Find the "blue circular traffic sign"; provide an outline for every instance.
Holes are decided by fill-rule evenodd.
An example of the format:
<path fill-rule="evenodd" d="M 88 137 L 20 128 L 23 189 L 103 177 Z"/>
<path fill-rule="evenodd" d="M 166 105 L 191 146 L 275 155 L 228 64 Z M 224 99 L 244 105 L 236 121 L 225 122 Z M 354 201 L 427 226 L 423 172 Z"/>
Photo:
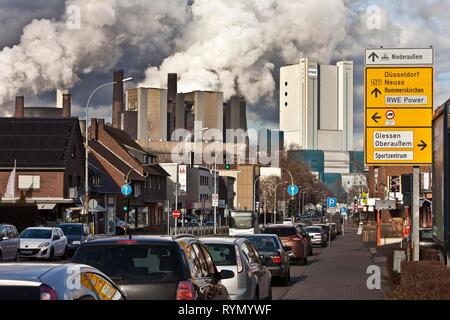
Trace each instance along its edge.
<path fill-rule="evenodd" d="M 132 187 L 128 184 L 126 184 L 121 187 L 121 191 L 124 196 L 129 196 L 132 192 Z"/>
<path fill-rule="evenodd" d="M 298 186 L 294 184 L 293 185 L 289 185 L 288 189 L 288 193 L 290 196 L 294 196 L 298 194 L 299 190 Z"/>

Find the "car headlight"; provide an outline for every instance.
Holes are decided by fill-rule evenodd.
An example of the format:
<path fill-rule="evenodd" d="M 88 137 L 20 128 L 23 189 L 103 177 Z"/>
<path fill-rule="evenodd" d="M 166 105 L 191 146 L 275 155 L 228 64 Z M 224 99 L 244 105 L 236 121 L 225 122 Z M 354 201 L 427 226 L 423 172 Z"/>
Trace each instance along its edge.
<path fill-rule="evenodd" d="M 47 247 L 51 244 L 48 242 L 44 242 L 46 243 L 41 243 L 38 247 L 38 248 L 42 248 Z"/>
<path fill-rule="evenodd" d="M 79 245 L 82 243 L 79 241 L 73 241 L 72 244 L 75 245 Z"/>

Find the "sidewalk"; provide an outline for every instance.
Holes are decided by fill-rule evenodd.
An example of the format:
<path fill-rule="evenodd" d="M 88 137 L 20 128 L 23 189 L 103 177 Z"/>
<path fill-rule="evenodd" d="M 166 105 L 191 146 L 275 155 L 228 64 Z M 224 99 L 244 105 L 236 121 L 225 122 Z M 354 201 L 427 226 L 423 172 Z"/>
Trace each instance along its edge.
<path fill-rule="evenodd" d="M 320 254 L 309 258 L 309 264 L 304 268 L 304 272 L 299 280 L 287 293 L 283 298 L 287 300 L 384 300 L 384 290 L 369 290 L 367 287 L 367 280 L 370 275 L 366 274 L 367 267 L 374 264 L 374 262 L 369 251 L 364 246 L 361 240 L 361 236 L 357 236 L 357 228 L 350 225 L 346 229 L 344 236 L 339 236 L 336 240 L 331 243 L 331 248 L 326 248 L 322 249 Z"/>

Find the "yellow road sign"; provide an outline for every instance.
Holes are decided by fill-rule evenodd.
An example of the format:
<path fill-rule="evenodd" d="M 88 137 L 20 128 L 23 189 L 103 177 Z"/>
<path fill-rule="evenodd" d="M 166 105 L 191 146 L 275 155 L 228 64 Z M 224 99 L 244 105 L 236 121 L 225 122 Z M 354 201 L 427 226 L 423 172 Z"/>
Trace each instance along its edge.
<path fill-rule="evenodd" d="M 433 109 L 431 108 L 422 109 L 391 108 L 372 108 L 366 110 L 366 127 L 388 127 L 392 128 L 405 127 L 421 127 L 425 124 L 427 128 L 432 123 Z"/>
<path fill-rule="evenodd" d="M 366 163 L 369 165 L 418 165 L 420 164 L 424 165 L 432 163 L 432 128 L 366 128 L 366 143 L 365 147 Z"/>
<path fill-rule="evenodd" d="M 366 108 L 433 108 L 433 67 L 366 67 L 365 72 L 365 86 Z"/>
<path fill-rule="evenodd" d="M 365 157 L 367 165 L 426 165 L 432 163 L 432 124 L 433 102 L 433 67 L 427 66 L 407 67 L 378 66 L 365 68 Z"/>

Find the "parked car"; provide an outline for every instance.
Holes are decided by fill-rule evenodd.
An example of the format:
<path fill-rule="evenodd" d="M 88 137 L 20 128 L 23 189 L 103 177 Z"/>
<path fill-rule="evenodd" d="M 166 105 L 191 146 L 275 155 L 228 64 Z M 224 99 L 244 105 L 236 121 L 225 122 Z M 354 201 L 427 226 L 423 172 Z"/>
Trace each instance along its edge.
<path fill-rule="evenodd" d="M 16 228 L 12 225 L 6 224 L 0 224 L 0 262 L 11 260 L 20 261 L 20 244 L 19 235 Z"/>
<path fill-rule="evenodd" d="M 272 300 L 271 274 L 268 268 L 265 267 L 261 258 L 257 250 L 250 241 L 244 238 L 201 238 L 211 255 L 214 262 L 219 270 L 229 270 L 234 273 L 235 277 L 222 281 L 227 289 L 232 300 L 257 300 L 261 299 L 268 300 Z"/>
<path fill-rule="evenodd" d="M 68 241 L 68 245 L 69 255 L 73 255 L 73 254 L 81 243 L 88 241 L 92 238 L 92 235 L 89 227 L 87 224 L 77 223 L 64 223 L 56 226 L 61 229 L 66 237 Z"/>
<path fill-rule="evenodd" d="M 327 239 L 329 239 L 330 238 L 330 234 L 331 232 L 331 240 L 333 241 L 335 239 L 335 235 L 331 229 L 330 225 L 328 224 L 315 224 L 312 226 L 319 226 L 323 228 L 326 232 Z"/>
<path fill-rule="evenodd" d="M 42 264 L 18 263 L 11 264 L 0 264 L 0 300 L 106 300 L 126 300 L 126 296 L 116 285 L 113 281 L 100 271 L 89 266 L 74 264 Z"/>
<path fill-rule="evenodd" d="M 320 226 L 309 226 L 305 228 L 305 231 L 310 235 L 312 244 L 321 245 L 322 247 L 326 247 L 328 242 L 327 234 L 325 229 Z"/>
<path fill-rule="evenodd" d="M 307 246 L 302 236 L 298 233 L 298 229 L 292 224 L 288 225 L 280 224 L 274 224 L 266 227 L 263 231 L 264 234 L 275 234 L 279 237 L 282 242 L 284 246 L 291 247 L 292 253 L 293 251 L 293 255 L 290 259 L 295 261 L 299 264 L 304 265 L 307 263 L 307 257 L 308 255 Z"/>
<path fill-rule="evenodd" d="M 290 261 L 291 247 L 284 247 L 277 235 L 271 234 L 254 234 L 252 235 L 239 235 L 238 237 L 246 238 L 251 242 L 258 252 L 264 264 L 270 271 L 273 278 L 281 279 L 284 285 L 290 284 Z"/>
<path fill-rule="evenodd" d="M 184 225 L 187 227 L 200 227 L 200 223 L 198 222 L 189 222 Z"/>
<path fill-rule="evenodd" d="M 204 226 L 209 227 L 214 227 L 214 221 L 209 221 L 205 223 L 204 222 Z"/>
<path fill-rule="evenodd" d="M 301 224 L 295 224 L 298 230 L 298 232 L 303 238 L 307 247 L 308 256 L 312 256 L 313 255 L 313 251 L 312 240 L 310 236 L 305 230 L 303 225 Z"/>
<path fill-rule="evenodd" d="M 431 228 L 420 228 L 419 231 L 419 245 L 420 249 L 429 248 L 435 249 L 439 249 L 440 248 L 438 244 L 433 240 L 433 229 Z"/>
<path fill-rule="evenodd" d="M 230 296 L 221 281 L 234 277 L 234 273 L 230 271 L 218 271 L 208 251 L 198 238 L 190 235 L 179 235 L 174 237 L 152 236 L 117 236 L 94 239 L 81 244 L 73 258 L 73 262 L 92 266 L 100 270 L 110 277 L 127 295 L 128 300 L 228 300 Z"/>
<path fill-rule="evenodd" d="M 283 220 L 283 224 L 292 224 L 292 218 L 288 217 L 285 217 Z"/>
<path fill-rule="evenodd" d="M 32 227 L 24 230 L 20 235 L 20 256 L 26 258 L 30 258 L 47 259 L 52 260 L 56 257 L 61 257 L 62 259 L 66 259 L 68 254 L 68 243 L 67 238 L 60 228 L 40 227 Z"/>

